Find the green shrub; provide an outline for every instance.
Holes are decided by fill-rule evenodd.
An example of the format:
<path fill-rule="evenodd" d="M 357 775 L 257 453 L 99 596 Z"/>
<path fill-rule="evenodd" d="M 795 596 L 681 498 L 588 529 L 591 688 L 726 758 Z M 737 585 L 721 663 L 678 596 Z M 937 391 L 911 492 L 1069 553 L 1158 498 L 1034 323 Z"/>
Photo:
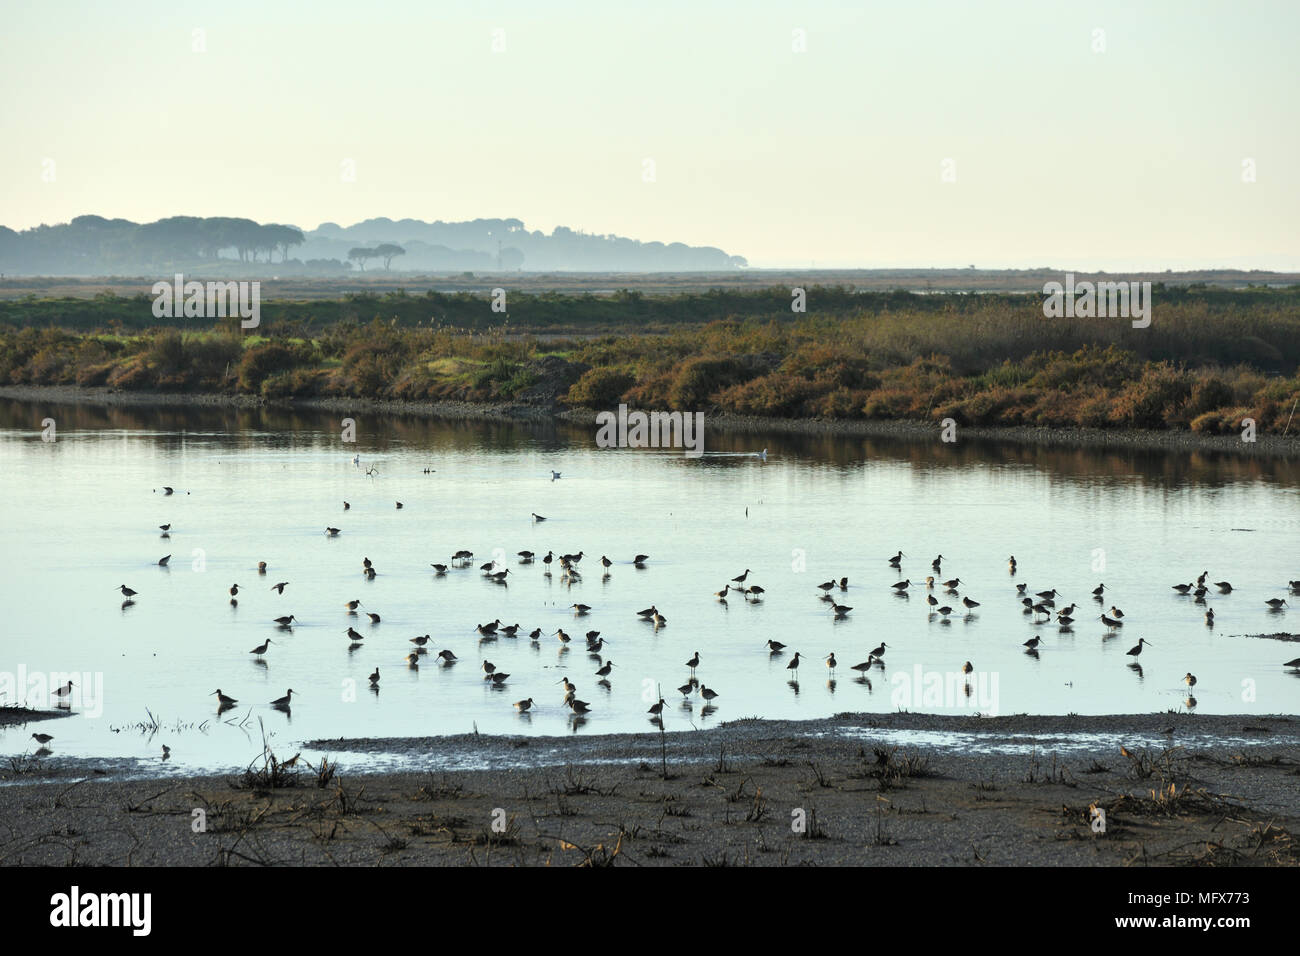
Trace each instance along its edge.
<path fill-rule="evenodd" d="M 571 406 L 604 409 L 618 405 L 626 392 L 635 382 L 634 376 L 623 368 L 592 368 L 583 374 L 570 388 L 565 398 L 565 403 Z"/>
<path fill-rule="evenodd" d="M 295 349 L 288 345 L 272 342 L 246 349 L 239 364 L 237 381 L 240 392 L 259 393 L 265 380 L 273 374 L 290 370 L 297 364 L 298 357 Z"/>

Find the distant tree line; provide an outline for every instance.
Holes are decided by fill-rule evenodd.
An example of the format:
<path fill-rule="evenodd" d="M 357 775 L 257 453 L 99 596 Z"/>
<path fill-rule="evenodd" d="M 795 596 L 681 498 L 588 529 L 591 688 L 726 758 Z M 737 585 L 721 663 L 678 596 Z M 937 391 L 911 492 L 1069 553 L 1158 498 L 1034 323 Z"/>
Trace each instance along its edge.
<path fill-rule="evenodd" d="M 432 272 L 493 271 L 538 270 L 660 272 L 729 270 L 745 266 L 745 260 L 713 247 L 696 247 L 678 243 L 644 242 L 614 235 L 591 234 L 559 226 L 549 234 L 525 229 L 517 219 L 482 219 L 458 223 L 373 219 L 345 227 L 326 222 L 308 233 L 292 225 L 262 224 L 245 218 L 174 216 L 146 224 L 85 214 L 63 224 L 39 226 L 19 232 L 0 225 L 0 275 L 139 275 L 185 269 L 244 275 L 275 264 L 275 273 L 334 275 L 365 269 L 371 260 L 380 260 L 387 271 L 400 256 L 402 269 Z"/>
<path fill-rule="evenodd" d="M 6 273 L 104 273 L 119 267 L 138 272 L 143 268 L 211 262 L 223 257 L 243 263 L 287 261 L 290 249 L 306 241 L 300 228 L 277 224 L 261 224 L 245 218 L 176 216 L 141 225 L 127 220 L 88 215 L 74 218 L 71 222 L 52 226 L 42 225 L 20 233 L 0 225 L 0 269 Z"/>

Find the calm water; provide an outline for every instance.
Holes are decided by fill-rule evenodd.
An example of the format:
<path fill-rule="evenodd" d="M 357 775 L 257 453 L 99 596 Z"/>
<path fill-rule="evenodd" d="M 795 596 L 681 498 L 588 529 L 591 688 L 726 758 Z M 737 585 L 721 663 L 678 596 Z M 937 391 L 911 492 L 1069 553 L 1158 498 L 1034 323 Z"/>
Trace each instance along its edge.
<path fill-rule="evenodd" d="M 596 449 L 593 429 L 465 424 L 357 416 L 357 443 L 343 444 L 337 417 L 268 412 L 116 410 L 0 403 L 0 490 L 5 500 L 0 574 L 6 600 L 0 673 L 14 680 L 71 673 L 91 678 L 73 719 L 0 730 L 5 753 L 31 752 L 33 729 L 54 734 L 56 756 L 154 758 L 166 742 L 177 766 L 242 766 L 261 750 L 259 718 L 282 757 L 307 739 L 465 733 L 583 734 L 651 730 L 646 711 L 662 684 L 669 731 L 745 717 L 814 718 L 845 711 L 974 713 L 1136 713 L 1189 708 L 1184 672 L 1197 674 L 1194 709 L 1207 713 L 1288 713 L 1300 710 L 1300 681 L 1281 667 L 1300 647 L 1242 635 L 1295 630 L 1295 611 L 1270 612 L 1264 603 L 1300 575 L 1300 466 L 1194 456 L 1049 450 L 1003 445 L 707 434 L 704 459 L 673 452 Z M 983 603 L 973 616 L 928 617 L 923 586 L 901 599 L 888 586 L 904 576 L 923 582 L 935 554 L 944 554 L 941 578 L 961 577 L 960 593 Z M 1024 615 L 1013 585 L 1022 582 L 1080 604 L 1072 633 Z M 1230 596 L 1210 595 L 1217 625 L 1206 628 L 1202 609 L 1169 589 L 1205 571 L 1237 586 Z M 581 583 L 569 584 L 513 557 L 521 550 L 585 553 Z M 462 659 L 457 666 L 407 668 L 408 638 L 424 633 Z M 766 599 L 719 604 L 711 594 L 747 567 Z M 1102 580 L 1125 613 L 1126 627 L 1109 637 L 1089 592 Z M 615 667 L 608 686 L 599 685 L 581 635 L 599 629 Z M 497 618 L 547 636 L 480 643 L 474 625 Z M 713 709 L 676 692 L 697 650 L 700 680 L 720 694 Z M 854 612 L 836 621 L 815 585 L 845 574 L 851 586 L 831 593 Z M 561 677 L 569 676 L 593 711 L 579 724 L 562 705 Z M 885 640 L 887 668 L 872 670 L 869 688 L 850 668 Z M 435 578 L 430 566 L 464 547 L 477 555 L 470 567 Z M 497 553 L 512 570 L 506 588 L 487 581 L 477 567 Z M 504 688 L 486 686 L 479 666 L 484 657 L 512 676 Z M 218 687 L 241 703 L 218 720 L 211 692 Z M 669 621 L 657 631 L 634 614 L 654 603 Z M 345 612 L 350 598 L 383 616 L 379 626 Z M 784 667 L 795 649 L 808 657 L 796 685 Z M 291 687 L 296 695 L 291 715 L 265 706 Z M 1125 653 L 1141 636 L 1151 642 L 1135 669 Z M 57 442 L 41 441 L 40 421 L 56 418 Z M 900 548 L 909 555 L 900 575 L 885 560 Z M 140 592 L 133 607 L 122 608 L 121 582 Z M 967 697 L 958 673 L 968 659 L 975 667 Z M 366 634 L 363 647 L 349 651 L 348 625 Z M 1020 645 L 1036 633 L 1044 639 L 1036 659 Z M 271 620 L 292 613 L 301 623 L 286 633 Z M 534 713 L 516 715 L 512 701 L 534 697 Z M 247 652 L 269 637 L 273 643 L 263 662 Z M 832 680 L 821 658 L 834 651 L 841 666 Z M 135 726 L 153 714 L 163 727 L 152 735 Z M 769 637 L 790 645 L 784 656 L 768 656 Z M 566 650 L 552 634 L 561 626 L 576 639 Z M 364 556 L 380 571 L 370 582 L 360 574 Z M 382 674 L 378 695 L 366 683 L 376 665 Z M 643 571 L 629 563 L 638 551 L 652 556 Z M 580 619 L 568 609 L 575 601 L 594 608 Z M 1020 569 L 1010 578 L 1005 559 L 1014 552 Z M 617 562 L 603 577 L 600 554 Z M 227 589 L 245 585 L 232 608 Z M 3 700 L 32 697 L 22 686 Z M 766 463 L 747 454 L 768 447 Z"/>

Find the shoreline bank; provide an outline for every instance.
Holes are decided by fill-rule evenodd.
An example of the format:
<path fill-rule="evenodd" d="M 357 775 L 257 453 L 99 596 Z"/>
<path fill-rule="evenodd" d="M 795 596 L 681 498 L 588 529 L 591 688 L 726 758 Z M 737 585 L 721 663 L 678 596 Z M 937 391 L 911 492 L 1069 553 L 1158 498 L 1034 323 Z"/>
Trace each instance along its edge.
<path fill-rule="evenodd" d="M 358 865 L 1023 865 L 1300 865 L 1300 720 L 1285 716 L 1171 714 L 977 718 L 894 714 L 843 715 L 823 721 L 735 721 L 714 729 L 667 734 L 667 759 L 659 759 L 657 733 L 579 738 L 458 737 L 410 739 L 429 761 L 421 770 L 359 774 L 345 768 L 325 777 L 306 766 L 285 787 L 239 773 L 106 781 L 82 774 L 41 777 L 23 785 L 0 787 L 0 810 L 9 824 L 0 864 L 200 865 L 213 864 Z M 1066 753 L 1045 744 L 1027 753 L 889 743 L 880 732 L 903 728 L 977 732 L 991 739 L 1096 733 L 1096 739 Z M 448 769 L 439 757 L 464 746 L 507 754 L 527 749 L 544 758 L 530 767 Z M 342 749 L 395 741 L 315 741 Z M 1105 811 L 1105 829 L 1097 830 L 1093 806 Z M 1261 740 L 1247 749 L 1235 743 L 1242 734 Z M 627 758 L 605 764 L 589 759 L 600 754 Z"/>
<path fill-rule="evenodd" d="M 421 417 L 435 420 L 541 424 L 558 422 L 595 429 L 595 409 L 513 404 L 479 404 L 463 402 L 412 402 L 377 399 L 330 398 L 266 399 L 255 396 L 215 393 L 130 392 L 103 387 L 27 386 L 0 386 L 0 399 L 59 405 L 94 405 L 104 407 L 190 407 L 241 410 L 272 409 L 288 411 L 363 413 Z M 1300 432 L 1293 436 L 1260 435 L 1255 442 L 1243 442 L 1238 436 L 1202 435 L 1191 432 L 1132 429 L 1044 428 L 1025 426 L 999 427 L 957 426 L 957 440 L 1107 450 L 1182 452 L 1212 452 L 1250 457 L 1300 458 Z M 837 420 L 768 418 L 706 413 L 706 428 L 734 434 L 771 435 L 791 434 L 851 438 L 886 438 L 907 441 L 937 441 L 940 429 L 937 423 L 907 420 Z"/>

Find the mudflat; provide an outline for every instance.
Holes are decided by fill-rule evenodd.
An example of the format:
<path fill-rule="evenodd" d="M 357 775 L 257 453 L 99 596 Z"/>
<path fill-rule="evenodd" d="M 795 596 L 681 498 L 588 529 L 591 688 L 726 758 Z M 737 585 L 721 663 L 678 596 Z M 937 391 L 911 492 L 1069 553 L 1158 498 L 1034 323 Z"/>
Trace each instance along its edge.
<path fill-rule="evenodd" d="M 964 865 L 1023 866 L 1216 865 L 1297 866 L 1300 857 L 1300 722 L 1285 716 L 1199 716 L 1183 714 L 979 718 L 891 715 L 841 715 L 821 722 L 736 721 L 708 731 L 561 738 L 469 735 L 455 737 L 305 742 L 304 749 L 341 758 L 258 759 L 247 770 L 204 777 L 134 768 L 135 777 L 84 761 L 11 761 L 0 777 L 0 862 L 7 864 L 186 865 Z M 368 759 L 391 761 L 396 754 L 405 770 L 365 773 Z"/>

